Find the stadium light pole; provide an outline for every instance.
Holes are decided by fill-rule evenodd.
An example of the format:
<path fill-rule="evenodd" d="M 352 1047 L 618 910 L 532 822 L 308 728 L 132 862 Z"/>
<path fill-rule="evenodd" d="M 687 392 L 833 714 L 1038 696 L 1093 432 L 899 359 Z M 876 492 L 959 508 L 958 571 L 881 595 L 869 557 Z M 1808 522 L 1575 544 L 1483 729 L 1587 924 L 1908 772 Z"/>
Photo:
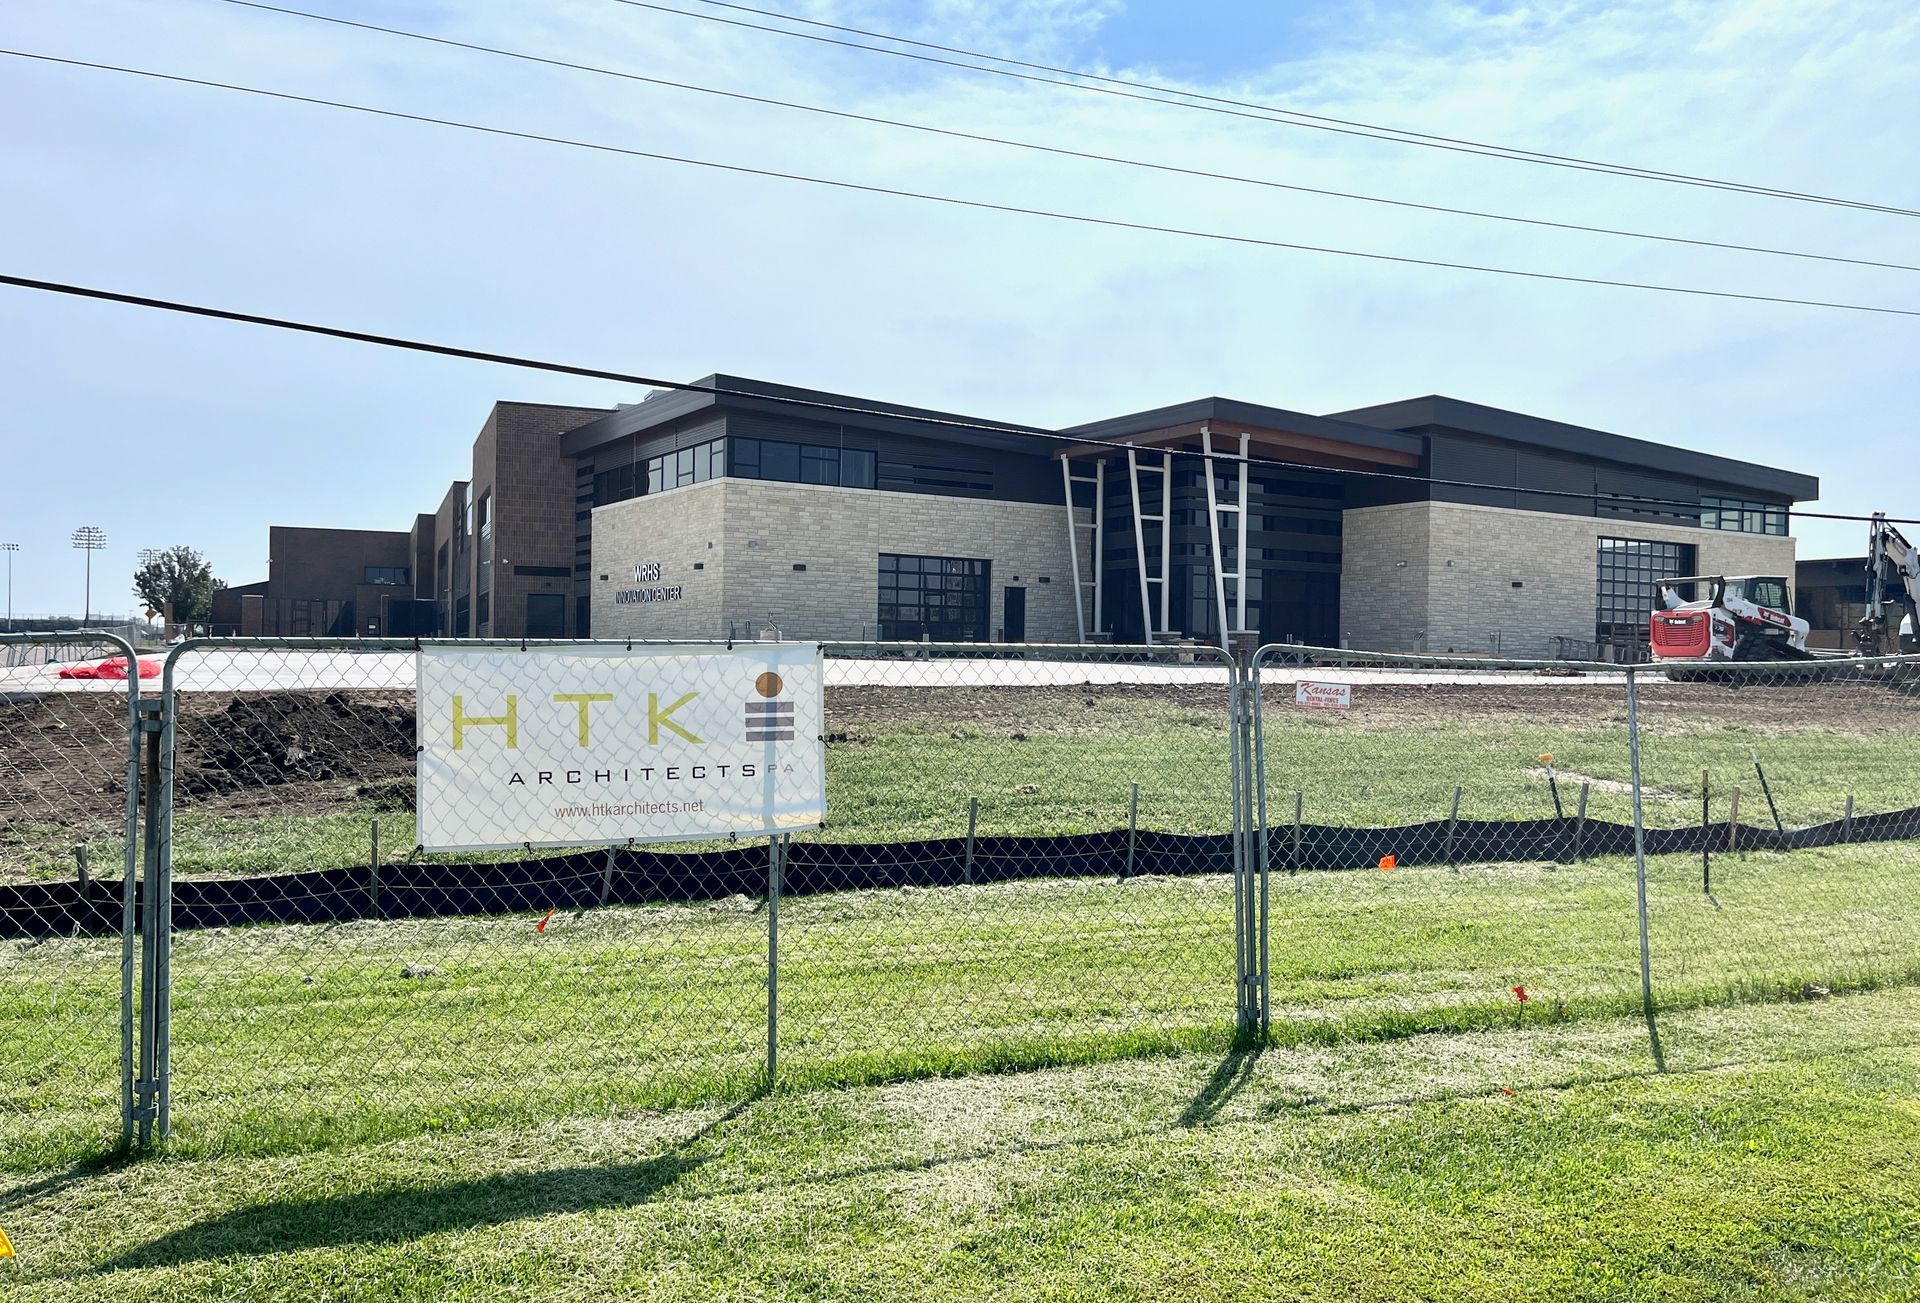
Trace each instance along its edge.
<path fill-rule="evenodd" d="M 82 626 L 91 622 L 91 598 L 90 594 L 91 572 L 91 556 L 93 551 L 103 549 L 108 545 L 105 531 L 97 526 L 84 525 L 75 529 L 71 536 L 72 547 L 84 551 L 86 559 L 86 582 Z"/>
<path fill-rule="evenodd" d="M 13 632 L 12 568 L 13 570 L 13 554 L 20 550 L 20 545 L 15 542 L 0 543 L 0 552 L 5 552 L 7 561 L 6 600 L 6 628 L 8 632 Z"/>

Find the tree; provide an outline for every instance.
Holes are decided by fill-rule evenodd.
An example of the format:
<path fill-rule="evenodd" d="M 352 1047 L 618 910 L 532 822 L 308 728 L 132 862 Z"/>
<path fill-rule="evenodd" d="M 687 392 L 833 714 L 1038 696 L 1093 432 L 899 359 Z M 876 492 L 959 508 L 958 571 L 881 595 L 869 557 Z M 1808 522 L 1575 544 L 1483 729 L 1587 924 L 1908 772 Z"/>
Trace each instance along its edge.
<path fill-rule="evenodd" d="M 177 623 L 205 622 L 211 618 L 214 592 L 225 586 L 214 577 L 210 564 L 193 548 L 181 545 L 143 555 L 143 563 L 134 575 L 134 593 L 153 609 L 167 614 Z"/>

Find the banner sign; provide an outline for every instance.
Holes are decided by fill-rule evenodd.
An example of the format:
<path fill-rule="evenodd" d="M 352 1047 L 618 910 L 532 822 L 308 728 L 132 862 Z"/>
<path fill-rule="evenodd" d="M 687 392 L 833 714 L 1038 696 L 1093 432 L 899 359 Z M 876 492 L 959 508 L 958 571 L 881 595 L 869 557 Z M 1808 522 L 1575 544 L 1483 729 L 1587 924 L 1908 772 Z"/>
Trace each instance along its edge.
<path fill-rule="evenodd" d="M 417 657 L 417 840 L 425 850 L 475 850 L 706 839 L 777 834 L 819 827 L 825 816 L 823 671 L 818 645 L 746 644 L 731 650 L 705 647 L 480 649 L 422 648 Z"/>
<path fill-rule="evenodd" d="M 1296 682 L 1295 705 L 1311 709 L 1347 710 L 1351 707 L 1351 685 L 1347 683 L 1308 681 Z"/>

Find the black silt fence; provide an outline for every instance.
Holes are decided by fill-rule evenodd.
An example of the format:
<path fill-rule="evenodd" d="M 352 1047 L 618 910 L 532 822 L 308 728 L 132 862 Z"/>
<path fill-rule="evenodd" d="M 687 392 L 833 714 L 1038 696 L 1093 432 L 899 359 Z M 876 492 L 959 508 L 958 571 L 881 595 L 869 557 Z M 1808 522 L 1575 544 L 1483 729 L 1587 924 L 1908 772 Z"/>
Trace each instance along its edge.
<path fill-rule="evenodd" d="M 610 874 L 605 850 L 492 863 L 388 862 L 374 870 L 367 865 L 244 877 L 183 877 L 173 883 L 175 928 L 499 914 L 621 905 L 704 901 L 765 892 L 768 850 L 758 843 L 706 853 L 616 849 Z M 1566 861 L 1579 856 L 1632 854 L 1633 830 L 1628 824 L 1567 820 L 1429 822 L 1390 828 L 1328 827 L 1282 824 L 1267 830 L 1270 870 L 1339 871 L 1374 867 L 1389 854 L 1401 865 L 1514 861 Z M 795 842 L 786 863 L 783 894 L 793 896 L 856 890 L 956 886 L 967 880 L 965 838 L 888 844 Z M 971 881 L 976 885 L 1019 880 L 1125 877 L 1130 834 L 1117 831 L 1048 838 L 983 836 L 974 841 Z M 83 888 L 77 881 L 0 885 L 0 939 L 117 934 L 121 915 L 120 881 L 100 879 Z M 1787 830 L 1741 824 L 1735 840 L 1739 849 L 1787 851 L 1852 843 L 1890 842 L 1920 836 L 1920 807 Z M 1234 850 L 1228 835 L 1189 836 L 1141 831 L 1133 835 L 1134 862 L 1159 877 L 1230 873 Z M 1722 824 L 1645 830 L 1648 855 L 1692 854 L 1729 845 L 1729 826 Z"/>

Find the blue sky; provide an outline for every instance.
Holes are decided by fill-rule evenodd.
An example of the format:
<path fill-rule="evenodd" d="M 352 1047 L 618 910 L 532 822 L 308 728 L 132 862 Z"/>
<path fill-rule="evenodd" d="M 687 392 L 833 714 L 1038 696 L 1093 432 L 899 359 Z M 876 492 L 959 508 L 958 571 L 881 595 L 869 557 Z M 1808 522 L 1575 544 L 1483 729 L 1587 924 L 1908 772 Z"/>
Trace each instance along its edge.
<path fill-rule="evenodd" d="M 1828 508 L 1920 515 L 1920 481 L 1908 430 L 1920 320 L 1522 282 L 960 211 L 10 61 L 0 71 L 0 259 L 9 271 L 689 380 L 718 370 L 1018 421 L 1065 424 L 1214 393 L 1319 412 L 1435 391 L 1820 475 Z M 764 0 L 764 7 L 1343 117 L 1919 208 L 1920 10 L 1906 0 L 1342 5 L 1124 3 L 1120 0 Z M 185 542 L 236 584 L 263 577 L 269 523 L 398 528 L 437 504 L 495 398 L 608 405 L 637 391 L 0 290 L 0 541 L 16 541 L 15 609 L 70 612 L 80 605 L 81 560 L 66 538 L 82 522 L 106 528 L 112 546 L 96 558 L 96 607 L 125 611 L 136 550 Z M 26 0 L 0 9 L 0 44 L 741 164 L 1276 239 L 1608 277 L 1920 307 L 1920 276 L 1513 227 L 1000 150 L 489 58 L 202 0 Z M 1536 216 L 1920 263 L 1916 220 L 1531 167 L 1187 112 L 883 58 L 598 0 L 361 0 L 308 7 L 515 49 L 843 109 L 1265 178 Z M 1802 555 L 1858 551 L 1860 527 L 1805 524 Z"/>

